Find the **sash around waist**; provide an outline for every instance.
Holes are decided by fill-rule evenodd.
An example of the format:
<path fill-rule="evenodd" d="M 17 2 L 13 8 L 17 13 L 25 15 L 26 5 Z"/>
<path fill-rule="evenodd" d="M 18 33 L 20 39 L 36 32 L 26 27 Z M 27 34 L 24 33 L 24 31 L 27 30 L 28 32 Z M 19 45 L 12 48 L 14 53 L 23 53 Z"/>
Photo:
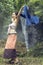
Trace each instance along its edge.
<path fill-rule="evenodd" d="M 12 29 L 9 29 L 11 30 L 7 33 L 10 34 L 16 34 L 17 33 L 16 30 Z"/>

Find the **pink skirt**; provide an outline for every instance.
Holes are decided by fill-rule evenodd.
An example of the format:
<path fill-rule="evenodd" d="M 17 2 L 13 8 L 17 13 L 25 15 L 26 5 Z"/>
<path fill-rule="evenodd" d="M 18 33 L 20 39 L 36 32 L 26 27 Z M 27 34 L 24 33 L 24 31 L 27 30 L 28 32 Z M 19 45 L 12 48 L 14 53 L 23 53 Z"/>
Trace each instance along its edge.
<path fill-rule="evenodd" d="M 15 49 L 16 45 L 17 35 L 15 34 L 10 34 L 12 35 L 8 35 L 8 37 L 5 47 L 5 49 Z"/>
<path fill-rule="evenodd" d="M 17 35 L 15 34 L 11 34 L 9 35 L 8 36 L 7 41 L 5 47 L 4 54 L 4 58 L 15 58 L 16 56 L 16 45 Z"/>

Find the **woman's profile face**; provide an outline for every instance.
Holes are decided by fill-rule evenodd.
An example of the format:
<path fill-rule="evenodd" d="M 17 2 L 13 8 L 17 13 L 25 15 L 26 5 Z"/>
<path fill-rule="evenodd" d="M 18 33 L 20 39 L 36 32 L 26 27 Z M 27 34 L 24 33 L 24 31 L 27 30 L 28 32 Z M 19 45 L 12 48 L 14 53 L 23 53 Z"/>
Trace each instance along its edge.
<path fill-rule="evenodd" d="M 16 19 L 15 18 L 17 17 L 15 13 L 13 13 L 12 16 L 12 18 Z"/>

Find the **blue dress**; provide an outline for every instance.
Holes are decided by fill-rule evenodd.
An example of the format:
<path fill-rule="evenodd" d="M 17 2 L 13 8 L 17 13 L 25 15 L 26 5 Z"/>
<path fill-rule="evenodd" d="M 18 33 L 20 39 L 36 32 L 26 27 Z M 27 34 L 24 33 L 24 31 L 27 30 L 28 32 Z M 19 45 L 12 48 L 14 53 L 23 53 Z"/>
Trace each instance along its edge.
<path fill-rule="evenodd" d="M 37 24 L 39 23 L 39 17 L 35 15 L 36 16 L 31 16 L 31 22 Z"/>
<path fill-rule="evenodd" d="M 32 24 L 38 24 L 39 22 L 39 17 L 37 16 L 31 16 L 29 13 L 29 9 L 28 11 L 27 6 L 24 6 L 23 11 L 24 12 L 20 15 L 26 19 L 26 25 L 28 26 Z"/>

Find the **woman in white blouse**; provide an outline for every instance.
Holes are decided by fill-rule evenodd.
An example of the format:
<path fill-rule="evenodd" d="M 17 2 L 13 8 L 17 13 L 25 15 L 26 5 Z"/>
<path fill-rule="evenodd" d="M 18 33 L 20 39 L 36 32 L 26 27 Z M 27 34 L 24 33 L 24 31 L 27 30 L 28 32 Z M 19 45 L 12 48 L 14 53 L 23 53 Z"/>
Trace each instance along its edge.
<path fill-rule="evenodd" d="M 5 47 L 4 54 L 4 58 L 12 59 L 7 63 L 14 63 L 14 61 L 15 59 L 17 63 L 18 61 L 16 53 L 16 45 L 17 35 L 16 28 L 20 17 L 21 11 L 22 13 L 23 5 L 18 13 L 17 12 L 15 13 L 16 12 L 12 13 L 12 19 L 11 17 L 12 22 L 13 23 L 9 24 L 8 31 L 8 36 L 7 41 Z"/>

